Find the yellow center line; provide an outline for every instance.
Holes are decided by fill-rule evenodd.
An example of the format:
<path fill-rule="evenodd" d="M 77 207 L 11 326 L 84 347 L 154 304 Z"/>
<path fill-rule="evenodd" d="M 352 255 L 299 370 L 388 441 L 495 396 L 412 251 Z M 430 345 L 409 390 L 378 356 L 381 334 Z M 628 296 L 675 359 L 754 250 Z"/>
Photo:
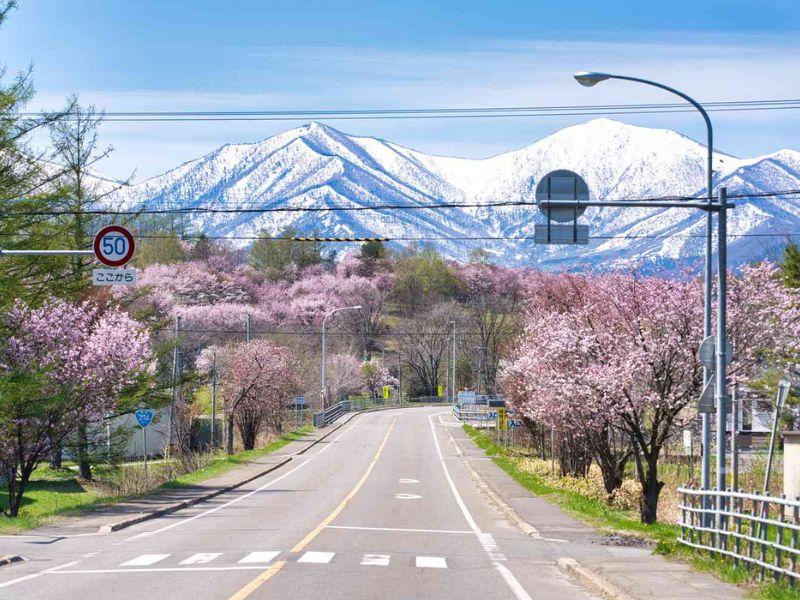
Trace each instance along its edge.
<path fill-rule="evenodd" d="M 254 591 L 278 572 L 286 565 L 287 561 L 277 561 L 254 579 L 234 594 L 229 600 L 243 600 L 251 595 Z"/>
<path fill-rule="evenodd" d="M 302 551 L 310 542 L 336 518 L 359 491 L 370 475 L 382 453 L 396 422 L 395 418 L 390 425 L 381 443 L 368 467 L 360 479 L 335 509 L 316 527 L 297 544 L 289 552 L 296 553 Z M 231 600 L 243 600 L 249 596 L 264 583 L 273 576 L 285 565 L 287 561 L 278 561 L 267 569 L 228 599 Z"/>

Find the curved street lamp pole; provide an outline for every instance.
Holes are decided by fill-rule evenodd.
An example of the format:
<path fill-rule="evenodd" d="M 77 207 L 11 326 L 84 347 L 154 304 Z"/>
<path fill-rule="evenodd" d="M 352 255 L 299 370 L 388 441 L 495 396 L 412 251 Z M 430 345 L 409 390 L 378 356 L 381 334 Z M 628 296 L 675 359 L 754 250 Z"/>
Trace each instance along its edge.
<path fill-rule="evenodd" d="M 359 305 L 355 306 L 345 307 L 334 309 L 325 314 L 322 324 L 321 343 L 321 390 L 322 410 L 324 411 L 326 407 L 326 373 L 325 369 L 326 357 L 326 323 L 328 318 L 337 313 L 348 310 L 359 310 L 363 307 Z"/>
<path fill-rule="evenodd" d="M 707 130 L 707 176 L 706 186 L 708 206 L 712 205 L 713 185 L 713 129 L 711 121 L 705 109 L 696 101 L 685 93 L 663 84 L 645 79 L 627 76 L 604 73 L 582 71 L 575 74 L 574 78 L 583 86 L 590 87 L 609 79 L 615 79 L 636 82 L 662 89 L 680 97 L 688 102 L 699 111 L 705 122 Z M 712 333 L 711 311 L 712 301 L 712 279 L 713 275 L 712 258 L 712 244 L 713 226 L 712 211 L 709 207 L 706 212 L 706 238 L 704 276 L 704 337 L 709 337 Z M 710 489 L 710 456 L 711 436 L 710 415 L 702 412 L 702 462 L 701 483 L 703 489 Z M 711 371 L 704 367 L 704 385 L 711 379 Z"/>

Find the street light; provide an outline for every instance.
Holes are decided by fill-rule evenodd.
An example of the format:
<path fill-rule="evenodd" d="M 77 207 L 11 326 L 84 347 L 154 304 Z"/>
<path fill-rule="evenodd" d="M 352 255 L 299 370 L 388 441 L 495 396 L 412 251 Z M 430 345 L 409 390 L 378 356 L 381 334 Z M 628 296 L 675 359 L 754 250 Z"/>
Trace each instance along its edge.
<path fill-rule="evenodd" d="M 336 313 L 348 310 L 359 310 L 363 308 L 359 304 L 358 306 L 342 307 L 343 308 L 334 309 L 325 314 L 322 324 L 321 349 L 321 388 L 322 408 L 324 412 L 326 405 L 326 383 L 325 370 L 326 328 L 327 319 Z"/>
<path fill-rule="evenodd" d="M 600 72 L 581 71 L 573 75 L 577 82 L 586 87 L 591 87 L 603 81 L 610 79 L 615 79 L 640 83 L 658 88 L 667 91 L 680 97 L 688 102 L 699 111 L 705 122 L 707 130 L 707 180 L 706 185 L 708 206 L 706 210 L 706 235 L 704 277 L 704 337 L 709 337 L 712 333 L 711 313 L 712 299 L 712 246 L 713 222 L 711 209 L 713 189 L 713 130 L 711 121 L 706 111 L 696 100 L 682 92 L 666 85 L 646 79 Z M 708 413 L 702 413 L 702 445 L 703 449 L 701 482 L 703 489 L 710 489 L 710 454 L 711 438 L 710 417 Z M 711 378 L 711 370 L 704 368 L 704 384 L 708 383 Z"/>

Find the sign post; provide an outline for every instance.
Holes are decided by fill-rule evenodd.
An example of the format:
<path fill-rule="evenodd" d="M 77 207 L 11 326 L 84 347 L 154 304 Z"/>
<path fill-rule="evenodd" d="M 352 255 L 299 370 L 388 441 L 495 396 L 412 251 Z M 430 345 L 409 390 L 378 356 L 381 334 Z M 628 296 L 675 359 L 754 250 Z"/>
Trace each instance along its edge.
<path fill-rule="evenodd" d="M 101 229 L 96 235 L 93 242 L 93 251 L 98 261 L 110 268 L 93 270 L 93 285 L 132 285 L 136 283 L 136 270 L 120 268 L 127 264 L 133 257 L 135 250 L 135 242 L 133 236 L 127 228 L 119 225 L 109 225 Z"/>
<path fill-rule="evenodd" d="M 142 430 L 143 436 L 143 450 L 144 470 L 145 482 L 147 482 L 148 473 L 147 456 L 147 444 L 146 431 L 153 418 L 153 411 L 148 409 L 140 409 L 135 412 L 135 417 Z"/>

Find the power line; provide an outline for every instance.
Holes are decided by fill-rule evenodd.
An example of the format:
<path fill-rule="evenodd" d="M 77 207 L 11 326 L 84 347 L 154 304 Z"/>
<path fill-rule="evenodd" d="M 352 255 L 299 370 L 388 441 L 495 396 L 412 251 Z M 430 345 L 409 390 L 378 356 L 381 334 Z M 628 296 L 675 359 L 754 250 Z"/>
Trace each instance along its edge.
<path fill-rule="evenodd" d="M 312 119 L 329 120 L 379 120 L 412 119 L 516 118 L 525 117 L 615 115 L 675 113 L 693 112 L 694 108 L 678 103 L 652 104 L 571 105 L 553 106 L 480 107 L 454 108 L 317 110 L 198 111 L 113 111 L 104 113 L 103 120 L 110 122 L 162 122 L 235 121 L 292 121 Z M 708 102 L 703 104 L 707 111 L 720 112 L 763 111 L 800 109 L 800 99 L 775 99 L 770 100 L 720 101 Z M 45 117 L 47 112 L 17 113 L 26 117 Z M 78 118 L 67 113 L 63 118 L 67 120 Z"/>
<path fill-rule="evenodd" d="M 170 215 L 215 214 L 249 214 L 311 212 L 347 212 L 397 210 L 427 210 L 461 208 L 497 208 L 504 207 L 537 206 L 535 201 L 521 200 L 485 203 L 475 202 L 451 202 L 431 204 L 401 204 L 338 206 L 319 206 L 297 207 L 290 206 L 234 207 L 219 208 L 207 207 L 190 207 L 155 209 L 121 210 L 100 209 L 90 210 L 11 211 L 0 213 L 0 219 L 4 217 L 35 216 L 74 216 L 81 215 L 114 216 Z M 611 202 L 638 202 L 645 208 L 648 203 L 663 202 L 688 202 L 709 199 L 704 196 L 661 196 L 645 198 L 619 199 L 606 198 L 602 201 Z M 733 194 L 728 195 L 728 199 L 746 198 L 750 199 L 796 195 L 800 195 L 800 188 L 775 191 Z"/>

